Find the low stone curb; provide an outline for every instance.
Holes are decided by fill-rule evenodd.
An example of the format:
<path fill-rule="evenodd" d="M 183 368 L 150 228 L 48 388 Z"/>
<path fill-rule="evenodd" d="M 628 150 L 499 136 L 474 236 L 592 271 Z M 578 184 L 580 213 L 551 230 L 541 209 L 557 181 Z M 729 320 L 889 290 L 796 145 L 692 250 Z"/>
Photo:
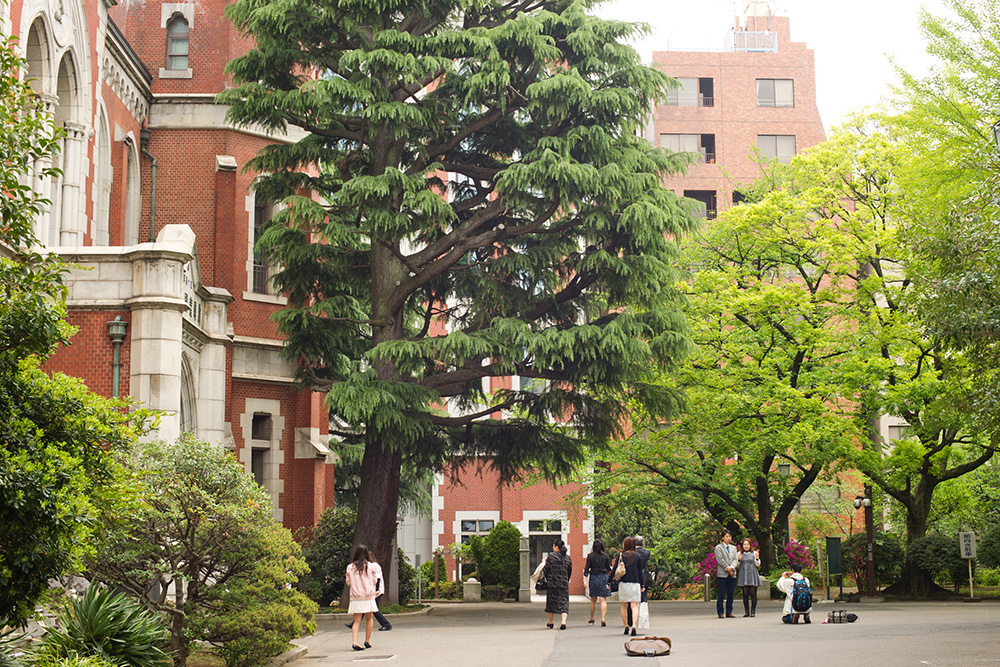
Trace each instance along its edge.
<path fill-rule="evenodd" d="M 315 619 L 318 627 L 321 623 L 330 622 L 324 619 L 334 620 L 342 622 L 346 619 L 354 618 L 352 615 L 346 612 L 338 612 L 334 613 L 330 613 L 316 614 Z M 424 609 L 405 612 L 388 614 L 387 618 L 394 618 L 401 617 L 425 615 L 430 613 L 432 607 L 429 606 Z"/>
<path fill-rule="evenodd" d="M 306 656 L 308 652 L 308 648 L 306 646 L 298 645 L 293 641 L 294 647 L 272 659 L 268 664 L 267 667 L 280 667 L 285 664 L 290 663 Z"/>

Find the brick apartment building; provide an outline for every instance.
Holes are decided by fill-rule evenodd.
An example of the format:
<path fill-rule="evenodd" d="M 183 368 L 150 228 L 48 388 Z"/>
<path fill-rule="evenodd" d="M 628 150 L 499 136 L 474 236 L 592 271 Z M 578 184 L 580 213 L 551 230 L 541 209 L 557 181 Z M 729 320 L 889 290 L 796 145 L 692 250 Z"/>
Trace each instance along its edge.
<path fill-rule="evenodd" d="M 761 174 L 753 157 L 757 148 L 762 156 L 788 161 L 795 154 L 826 139 L 816 102 L 814 54 L 803 42 L 791 42 L 789 17 L 773 16 L 767 2 L 749 2 L 745 15 L 737 17 L 728 38 L 729 48 L 721 51 L 653 51 L 653 61 L 667 74 L 679 80 L 680 85 L 656 111 L 653 122 L 647 129 L 646 137 L 651 143 L 677 151 L 699 153 L 701 159 L 690 167 L 686 175 L 670 179 L 666 184 L 677 193 L 702 202 L 704 216 L 710 219 L 740 199 L 736 187 L 751 182 Z"/>

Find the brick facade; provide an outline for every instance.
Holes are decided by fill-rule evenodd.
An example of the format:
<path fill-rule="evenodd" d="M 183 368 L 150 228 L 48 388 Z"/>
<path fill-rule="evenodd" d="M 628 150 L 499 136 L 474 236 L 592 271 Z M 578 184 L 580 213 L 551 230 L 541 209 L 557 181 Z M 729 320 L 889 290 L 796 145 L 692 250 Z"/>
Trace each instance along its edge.
<path fill-rule="evenodd" d="M 669 179 L 666 185 L 680 195 L 687 191 L 716 192 L 718 212 L 732 205 L 734 188 L 758 178 L 761 170 L 752 157 L 761 135 L 794 136 L 797 153 L 826 139 L 817 105 L 814 54 L 804 43 L 791 41 L 789 18 L 778 16 L 747 16 L 735 26 L 732 39 L 737 46 L 759 38 L 761 50 L 699 51 L 653 51 L 653 62 L 671 77 L 712 81 L 701 85 L 712 95 L 700 95 L 695 105 L 662 104 L 656 110 L 653 123 L 647 130 L 647 139 L 660 146 L 664 134 L 711 136 L 714 147 L 705 160 L 690 167 L 687 174 Z M 757 80 L 792 80 L 793 100 L 791 107 L 762 106 L 758 103 Z"/>
<path fill-rule="evenodd" d="M 252 46 L 223 18 L 227 0 L 188 2 L 90 0 L 14 0 L 0 11 L 28 60 L 28 76 L 55 119 L 70 135 L 55 162 L 65 175 L 36 185 L 53 203 L 38 221 L 41 242 L 77 266 L 69 274 L 68 322 L 78 328 L 69 347 L 57 351 L 45 368 L 79 377 L 96 393 L 111 396 L 113 350 L 107 323 L 118 315 L 127 323 L 126 337 L 121 349 L 120 392 L 162 412 L 160 431 L 153 436 L 171 439 L 185 429 L 230 448 L 272 493 L 275 516 L 291 529 L 313 524 L 322 510 L 333 504 L 334 459 L 326 448 L 328 421 L 320 396 L 296 387 L 292 367 L 280 357 L 282 342 L 270 317 L 284 302 L 278 295 L 252 293 L 253 175 L 241 170 L 265 144 L 288 139 L 235 129 L 225 122 L 225 108 L 213 104 L 213 97 L 231 84 L 224 65 Z M 177 14 L 189 21 L 187 69 L 168 71 L 166 23 Z M 281 427 L 272 441 L 251 439 L 251 430 L 265 419 Z"/>

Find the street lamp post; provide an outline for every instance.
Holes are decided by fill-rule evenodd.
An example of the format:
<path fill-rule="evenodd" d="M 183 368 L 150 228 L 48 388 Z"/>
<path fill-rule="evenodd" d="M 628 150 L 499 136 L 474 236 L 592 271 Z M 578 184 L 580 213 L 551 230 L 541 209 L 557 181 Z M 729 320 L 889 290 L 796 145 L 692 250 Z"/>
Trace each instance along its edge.
<path fill-rule="evenodd" d="M 858 496 L 854 499 L 853 504 L 856 509 L 864 508 L 867 542 L 866 563 L 867 567 L 866 586 L 866 597 L 875 597 L 875 568 L 873 547 L 874 537 L 874 528 L 872 498 L 872 488 L 870 484 L 866 484 L 864 488 L 864 496 Z"/>

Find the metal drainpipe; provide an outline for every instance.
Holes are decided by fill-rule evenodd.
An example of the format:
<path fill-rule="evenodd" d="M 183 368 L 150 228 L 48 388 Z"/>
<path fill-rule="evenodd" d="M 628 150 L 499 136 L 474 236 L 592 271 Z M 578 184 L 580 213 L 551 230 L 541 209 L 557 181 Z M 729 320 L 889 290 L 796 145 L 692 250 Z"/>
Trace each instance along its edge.
<path fill-rule="evenodd" d="M 142 154 L 151 159 L 151 189 L 150 212 L 150 226 L 149 243 L 155 242 L 155 223 L 156 201 L 157 167 L 158 166 L 156 158 L 149 152 L 147 148 L 150 138 L 150 131 L 147 127 L 140 130 L 140 147 Z"/>

